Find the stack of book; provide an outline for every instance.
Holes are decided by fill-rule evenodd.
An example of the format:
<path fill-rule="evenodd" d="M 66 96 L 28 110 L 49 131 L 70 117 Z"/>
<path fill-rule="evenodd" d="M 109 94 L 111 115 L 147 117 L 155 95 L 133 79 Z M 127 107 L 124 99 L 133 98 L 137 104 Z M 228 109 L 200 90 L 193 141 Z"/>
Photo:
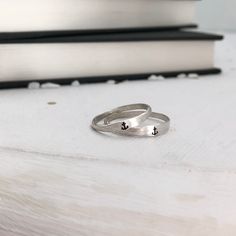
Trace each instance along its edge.
<path fill-rule="evenodd" d="M 68 84 L 76 80 L 83 83 L 103 82 L 109 80 L 121 81 L 126 80 L 146 79 L 151 75 L 162 75 L 166 77 L 173 77 L 182 74 L 208 74 L 219 73 L 220 69 L 214 68 L 214 40 L 220 40 L 223 36 L 183 30 L 184 29 L 197 26 L 194 22 L 194 14 L 196 1 L 192 0 L 81 0 L 0 0 L 0 88 L 21 87 L 27 86 L 29 82 L 35 81 L 42 82 L 52 82 L 62 84 Z"/>

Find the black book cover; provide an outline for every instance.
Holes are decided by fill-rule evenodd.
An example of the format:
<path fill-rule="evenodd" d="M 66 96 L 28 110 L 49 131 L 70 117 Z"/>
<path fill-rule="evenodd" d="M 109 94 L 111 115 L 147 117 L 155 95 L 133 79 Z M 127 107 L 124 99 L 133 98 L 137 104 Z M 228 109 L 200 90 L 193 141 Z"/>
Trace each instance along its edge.
<path fill-rule="evenodd" d="M 62 85 L 69 85 L 73 83 L 75 81 L 79 81 L 80 85 L 81 84 L 104 83 L 111 80 L 116 82 L 117 83 L 118 83 L 129 80 L 129 81 L 146 80 L 150 75 L 162 76 L 166 79 L 175 78 L 177 78 L 178 75 L 183 74 L 188 75 L 192 74 L 196 74 L 200 76 L 209 75 L 219 74 L 221 73 L 221 69 L 217 68 L 209 68 L 211 69 L 197 70 L 193 70 L 169 72 L 154 73 L 148 74 L 140 74 L 124 75 L 114 76 L 92 77 L 76 78 L 52 79 L 48 80 L 26 81 L 18 81 L 0 82 L 0 89 L 24 88 L 27 88 L 30 82 L 37 82 L 41 84 L 50 83 L 52 83 Z"/>
<path fill-rule="evenodd" d="M 219 40 L 223 39 L 223 36 L 214 34 L 203 33 L 195 31 L 186 31 L 182 30 L 176 31 L 162 31 L 150 30 L 152 31 L 140 32 L 126 32 L 106 33 L 102 33 L 98 34 L 94 33 L 84 34 L 64 34 L 55 36 L 49 35 L 38 35 L 38 33 L 0 33 L 0 44 L 23 43 L 68 43 L 91 42 L 121 42 L 144 41 L 160 41 L 167 40 L 171 41 L 188 40 Z"/>
<path fill-rule="evenodd" d="M 7 38 L 16 39 L 27 39 L 38 38 L 57 37 L 66 37 L 82 35 L 92 35 L 97 34 L 95 35 L 106 34 L 127 33 L 143 32 L 143 33 L 151 31 L 157 31 L 161 32 L 165 31 L 169 31 L 173 30 L 174 31 L 189 28 L 195 28 L 199 27 L 195 24 L 187 24 L 189 25 L 169 26 L 152 27 L 138 28 L 129 28 L 113 29 L 85 30 L 74 30 L 46 31 L 42 31 L 28 32 L 30 31 L 22 32 L 0 32 L 0 38 L 3 39 L 9 39 Z"/>

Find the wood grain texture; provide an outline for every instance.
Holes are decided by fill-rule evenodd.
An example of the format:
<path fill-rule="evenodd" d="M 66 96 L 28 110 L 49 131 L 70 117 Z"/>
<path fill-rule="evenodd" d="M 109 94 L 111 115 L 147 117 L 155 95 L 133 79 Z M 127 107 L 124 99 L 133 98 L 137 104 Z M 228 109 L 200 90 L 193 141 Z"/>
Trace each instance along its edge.
<path fill-rule="evenodd" d="M 174 235 L 178 236 L 187 235 L 195 236 L 220 235 L 236 235 L 235 216 L 236 177 L 235 173 L 194 171 L 183 167 L 175 168 L 148 168 L 132 165 L 107 163 L 102 161 L 80 160 L 73 158 L 45 156 L 34 154 L 11 151 L 6 152 L 2 151 L 0 160 L 1 164 L 0 209 L 0 229 L 1 235 L 85 235 Z"/>
<path fill-rule="evenodd" d="M 236 230 L 236 163 L 235 159 L 236 153 L 236 80 L 235 35 L 229 35 L 227 40 L 217 47 L 217 62 L 225 67 L 224 76 L 215 76 L 207 78 L 125 83 L 118 85 L 87 85 L 75 88 L 0 91 L 0 236 L 116 236 L 120 235 L 143 236 L 236 236 Z M 146 102 L 151 104 L 154 110 L 168 114 L 172 119 L 172 127 L 169 134 L 159 139 L 112 137 L 95 133 L 89 128 L 90 122 L 95 114 L 116 106 L 135 102 Z"/>

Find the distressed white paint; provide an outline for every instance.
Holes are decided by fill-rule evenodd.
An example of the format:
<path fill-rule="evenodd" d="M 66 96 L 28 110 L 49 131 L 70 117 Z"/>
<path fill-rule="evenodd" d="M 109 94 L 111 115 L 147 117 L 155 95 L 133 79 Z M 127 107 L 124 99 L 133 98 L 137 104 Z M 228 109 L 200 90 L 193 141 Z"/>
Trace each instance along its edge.
<path fill-rule="evenodd" d="M 7 236 L 73 236 L 77 235 L 114 236 L 126 235 L 139 236 L 143 235 L 154 236 L 236 236 L 236 208 L 235 204 L 236 194 L 236 79 L 235 36 L 231 36 L 223 43 L 219 44 L 217 51 L 217 63 L 225 68 L 224 75 L 194 79 L 185 79 L 161 81 L 137 82 L 119 84 L 91 85 L 69 88 L 29 90 L 0 91 L 0 235 Z M 133 102 L 146 102 L 151 104 L 154 110 L 166 113 L 172 118 L 172 127 L 170 133 L 158 139 L 112 137 L 95 133 L 88 127 L 94 115 L 112 107 Z"/>

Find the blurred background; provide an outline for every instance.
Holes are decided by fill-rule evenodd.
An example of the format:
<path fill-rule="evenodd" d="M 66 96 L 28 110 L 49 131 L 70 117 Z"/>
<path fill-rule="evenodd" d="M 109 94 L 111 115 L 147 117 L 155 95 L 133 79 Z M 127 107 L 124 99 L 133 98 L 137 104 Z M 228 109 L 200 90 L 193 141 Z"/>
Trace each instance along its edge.
<path fill-rule="evenodd" d="M 197 13 L 197 21 L 202 29 L 208 29 L 218 31 L 236 31 L 236 12 L 235 14 L 236 6 L 236 0 L 204 0 L 198 2 Z"/>

